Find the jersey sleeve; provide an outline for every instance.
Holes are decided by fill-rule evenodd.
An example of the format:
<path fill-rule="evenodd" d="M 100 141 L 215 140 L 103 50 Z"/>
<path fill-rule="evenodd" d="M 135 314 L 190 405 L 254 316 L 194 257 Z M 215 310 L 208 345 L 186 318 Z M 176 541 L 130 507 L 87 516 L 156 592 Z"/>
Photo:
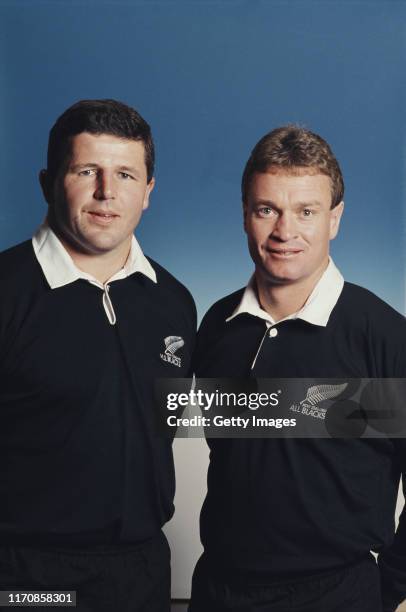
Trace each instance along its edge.
<path fill-rule="evenodd" d="M 406 599 L 406 507 L 404 506 L 400 517 L 398 526 L 393 543 L 389 548 L 379 555 L 378 561 L 381 577 L 383 608 L 383 612 L 394 612 L 399 604 Z M 403 491 L 406 491 L 406 440 L 398 440 L 396 443 L 398 456 L 402 473 Z"/>
<path fill-rule="evenodd" d="M 381 553 L 378 558 L 381 580 L 383 607 L 383 612 L 394 612 L 402 601 L 406 600 L 406 508 L 404 504 L 392 545 Z M 405 388 L 404 382 L 406 378 L 406 324 L 404 318 L 399 318 L 397 328 L 397 339 L 392 338 L 392 347 L 387 347 L 387 355 L 391 355 L 394 359 L 391 365 L 394 378 L 403 379 L 401 388 Z M 404 494 L 406 491 L 406 437 L 392 439 L 395 449 L 395 470 L 402 481 Z M 406 396 L 401 406 L 402 414 L 402 422 L 406 422 Z"/>

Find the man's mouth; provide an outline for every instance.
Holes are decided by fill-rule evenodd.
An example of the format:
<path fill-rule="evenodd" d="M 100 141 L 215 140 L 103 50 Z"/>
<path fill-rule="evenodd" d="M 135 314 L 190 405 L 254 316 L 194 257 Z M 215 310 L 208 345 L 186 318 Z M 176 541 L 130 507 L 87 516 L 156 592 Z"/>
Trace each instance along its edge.
<path fill-rule="evenodd" d="M 95 216 L 105 218 L 112 218 L 117 216 L 119 216 L 113 213 L 105 213 L 97 211 L 88 211 L 89 214 Z"/>
<path fill-rule="evenodd" d="M 119 216 L 114 213 L 110 212 L 94 211 L 87 211 L 92 221 L 100 225 L 106 225 L 112 222 L 113 222 L 113 220 Z"/>
<path fill-rule="evenodd" d="M 271 254 L 271 256 L 279 258 L 286 258 L 293 257 L 303 252 L 299 249 L 276 249 L 270 248 L 266 250 Z"/>

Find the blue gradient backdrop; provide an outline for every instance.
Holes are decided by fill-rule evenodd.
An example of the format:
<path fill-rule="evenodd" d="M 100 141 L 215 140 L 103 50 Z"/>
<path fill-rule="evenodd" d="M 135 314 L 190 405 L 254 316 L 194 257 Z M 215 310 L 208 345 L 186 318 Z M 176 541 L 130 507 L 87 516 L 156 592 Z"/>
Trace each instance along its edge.
<path fill-rule="evenodd" d="M 243 285 L 252 271 L 241 224 L 240 175 L 251 148 L 265 132 L 285 122 L 298 122 L 318 132 L 329 141 L 341 163 L 346 182 L 346 211 L 340 234 L 333 246 L 333 256 L 347 279 L 368 287 L 404 312 L 405 280 L 404 206 L 405 144 L 405 33 L 406 3 L 395 1 L 230 1 L 68 1 L 14 0 L 0 3 L 0 117 L 1 127 L 0 168 L 2 189 L 0 247 L 4 248 L 29 237 L 46 213 L 37 182 L 37 171 L 44 166 L 48 131 L 55 118 L 75 100 L 91 97 L 114 97 L 135 106 L 152 125 L 157 151 L 157 188 L 137 234 L 145 251 L 179 277 L 193 292 L 201 315 L 214 300 Z"/>

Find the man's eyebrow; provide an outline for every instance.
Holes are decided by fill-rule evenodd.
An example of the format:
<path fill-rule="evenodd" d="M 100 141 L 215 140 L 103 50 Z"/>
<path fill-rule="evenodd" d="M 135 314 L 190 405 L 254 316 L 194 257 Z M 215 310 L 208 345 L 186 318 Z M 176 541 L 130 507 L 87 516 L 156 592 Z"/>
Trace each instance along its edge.
<path fill-rule="evenodd" d="M 132 174 L 139 176 L 140 174 L 139 170 L 138 170 L 134 167 L 128 166 L 122 165 L 124 166 L 119 166 L 119 170 L 122 171 L 129 172 Z"/>
<path fill-rule="evenodd" d="M 318 208 L 322 208 L 321 202 L 317 200 L 310 200 L 306 201 L 300 201 L 295 203 L 292 207 L 299 208 L 307 206 L 310 206 Z M 266 206 L 273 207 L 277 209 L 280 207 L 276 203 L 271 200 L 262 199 L 258 199 L 253 201 L 253 205 L 257 207 L 260 206 Z"/>
<path fill-rule="evenodd" d="M 276 207 L 277 209 L 277 206 L 272 200 L 258 199 L 252 202 L 254 206 L 263 206 Z"/>
<path fill-rule="evenodd" d="M 99 164 L 92 162 L 88 162 L 90 163 L 84 163 L 76 164 L 69 166 L 70 171 L 76 172 L 86 168 L 86 169 L 89 168 L 94 169 L 99 167 Z M 118 170 L 131 173 L 132 174 L 139 176 L 140 172 L 135 168 L 130 166 L 123 165 L 119 166 L 118 165 Z"/>
<path fill-rule="evenodd" d="M 97 168 L 98 166 L 98 164 L 89 162 L 90 163 L 85 163 L 70 165 L 69 168 L 71 171 L 75 171 L 86 168 Z"/>
<path fill-rule="evenodd" d="M 310 201 L 305 201 L 296 203 L 296 207 L 300 208 L 298 207 L 310 206 L 318 208 L 322 208 L 322 205 L 320 201 L 316 200 L 308 200 Z"/>

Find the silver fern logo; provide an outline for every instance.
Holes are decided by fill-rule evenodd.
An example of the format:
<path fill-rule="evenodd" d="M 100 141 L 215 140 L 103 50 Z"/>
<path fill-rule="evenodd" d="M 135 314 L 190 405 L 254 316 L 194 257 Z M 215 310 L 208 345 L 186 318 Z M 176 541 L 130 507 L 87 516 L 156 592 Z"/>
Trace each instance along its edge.
<path fill-rule="evenodd" d="M 306 394 L 306 398 L 302 400 L 299 404 L 293 404 L 289 409 L 314 418 L 325 419 L 327 408 L 320 407 L 319 404 L 325 401 L 334 399 L 340 395 L 345 390 L 349 383 L 344 383 L 342 384 L 338 384 L 332 385 L 330 384 L 316 385 L 309 387 Z"/>
<path fill-rule="evenodd" d="M 169 336 L 164 339 L 165 349 L 164 353 L 160 353 L 160 358 L 164 361 L 172 364 L 178 367 L 181 367 L 181 358 L 175 354 L 180 348 L 184 346 L 184 340 L 179 336 Z"/>

